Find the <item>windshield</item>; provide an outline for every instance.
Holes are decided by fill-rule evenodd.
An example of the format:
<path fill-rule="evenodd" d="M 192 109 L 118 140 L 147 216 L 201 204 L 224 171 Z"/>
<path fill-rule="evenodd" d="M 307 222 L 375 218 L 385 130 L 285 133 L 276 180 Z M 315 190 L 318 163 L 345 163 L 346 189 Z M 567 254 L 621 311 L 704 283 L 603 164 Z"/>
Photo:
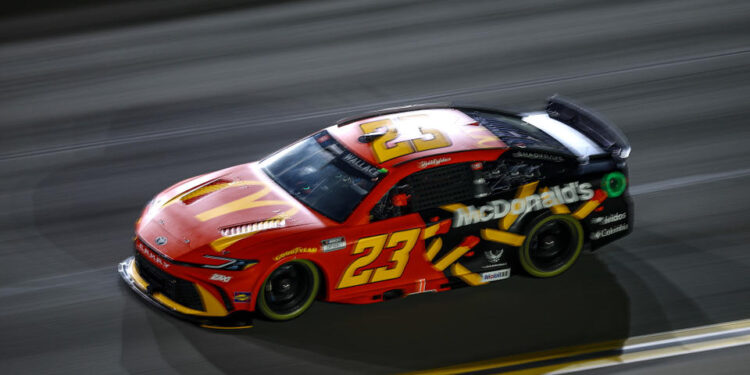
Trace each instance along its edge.
<path fill-rule="evenodd" d="M 347 150 L 332 138 L 326 130 L 282 150 L 264 160 L 260 164 L 265 173 L 295 198 L 322 214 L 339 222 L 343 222 L 384 175 L 384 171 L 371 165 Z"/>

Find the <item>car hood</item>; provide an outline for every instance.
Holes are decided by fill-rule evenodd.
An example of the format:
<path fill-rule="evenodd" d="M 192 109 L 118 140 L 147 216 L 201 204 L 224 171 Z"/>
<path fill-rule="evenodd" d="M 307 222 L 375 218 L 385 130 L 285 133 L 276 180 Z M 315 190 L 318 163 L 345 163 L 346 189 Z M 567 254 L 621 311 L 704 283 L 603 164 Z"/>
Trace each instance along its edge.
<path fill-rule="evenodd" d="M 259 242 L 298 231 L 303 228 L 324 226 L 321 218 L 288 194 L 265 175 L 255 162 L 229 168 L 183 181 L 169 188 L 158 195 L 149 203 L 137 225 L 136 231 L 141 240 L 171 259 L 185 261 L 201 261 L 206 254 L 225 254 L 236 249 L 242 253 L 249 251 L 246 246 L 235 246 L 240 242 Z"/>

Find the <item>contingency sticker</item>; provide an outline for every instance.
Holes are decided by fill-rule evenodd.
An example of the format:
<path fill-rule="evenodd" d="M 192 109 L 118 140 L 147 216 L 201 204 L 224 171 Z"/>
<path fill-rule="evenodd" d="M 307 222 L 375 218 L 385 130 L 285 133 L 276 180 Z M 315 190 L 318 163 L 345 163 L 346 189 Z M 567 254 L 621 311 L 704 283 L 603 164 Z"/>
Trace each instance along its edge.
<path fill-rule="evenodd" d="M 346 241 L 344 237 L 338 237 L 334 238 L 328 239 L 321 241 L 321 247 L 323 252 L 329 252 L 339 250 L 346 248 Z"/>
<path fill-rule="evenodd" d="M 249 292 L 234 292 L 234 302 L 238 302 L 242 303 L 249 302 L 251 298 L 251 293 Z"/>
<path fill-rule="evenodd" d="M 510 269 L 504 269 L 500 270 L 487 272 L 485 272 L 481 274 L 482 282 L 489 282 L 504 279 L 509 278 L 510 274 Z"/>

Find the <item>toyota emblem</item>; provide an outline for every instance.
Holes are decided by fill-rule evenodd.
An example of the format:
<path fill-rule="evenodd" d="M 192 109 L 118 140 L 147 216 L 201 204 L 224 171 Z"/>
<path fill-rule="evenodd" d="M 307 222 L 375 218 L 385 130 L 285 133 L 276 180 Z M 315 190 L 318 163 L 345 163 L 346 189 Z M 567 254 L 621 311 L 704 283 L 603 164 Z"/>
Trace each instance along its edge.
<path fill-rule="evenodd" d="M 160 245 L 165 245 L 167 242 L 168 241 L 166 237 L 162 236 L 160 236 L 156 238 L 155 241 L 156 244 L 162 246 Z"/>

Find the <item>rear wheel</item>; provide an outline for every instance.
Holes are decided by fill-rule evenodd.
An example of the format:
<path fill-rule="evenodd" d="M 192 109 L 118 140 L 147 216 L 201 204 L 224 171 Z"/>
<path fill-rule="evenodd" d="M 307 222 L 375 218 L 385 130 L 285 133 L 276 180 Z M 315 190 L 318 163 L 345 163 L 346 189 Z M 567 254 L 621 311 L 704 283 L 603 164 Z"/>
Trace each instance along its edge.
<path fill-rule="evenodd" d="M 550 215 L 537 220 L 532 225 L 519 251 L 520 262 L 525 271 L 536 277 L 552 277 L 561 274 L 573 265 L 582 251 L 584 240 L 584 234 L 583 229 L 579 221 L 569 215 Z"/>
<path fill-rule="evenodd" d="M 314 264 L 308 260 L 296 259 L 281 265 L 272 272 L 263 283 L 258 296 L 257 309 L 266 317 L 273 320 L 289 320 L 297 317 L 306 311 L 316 298 L 320 287 L 320 277 Z"/>

